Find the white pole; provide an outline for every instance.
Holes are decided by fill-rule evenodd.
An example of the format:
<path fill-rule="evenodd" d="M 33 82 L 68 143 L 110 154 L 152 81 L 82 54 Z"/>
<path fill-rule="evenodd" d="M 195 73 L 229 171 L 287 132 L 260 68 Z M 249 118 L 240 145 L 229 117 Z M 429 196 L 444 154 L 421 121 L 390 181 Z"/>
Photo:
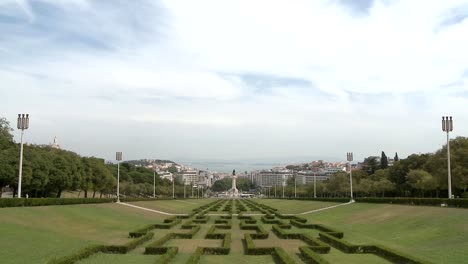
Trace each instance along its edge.
<path fill-rule="evenodd" d="M 174 200 L 175 198 L 175 179 L 173 175 L 172 180 L 172 196 Z"/>
<path fill-rule="evenodd" d="M 314 198 L 317 198 L 316 193 L 316 175 L 314 171 Z"/>
<path fill-rule="evenodd" d="M 350 193 L 351 201 L 355 201 L 353 199 L 353 187 L 352 178 L 352 174 L 351 161 L 349 162 L 350 176 Z"/>
<path fill-rule="evenodd" d="M 155 183 L 156 177 L 156 173 L 154 170 L 153 188 L 153 198 L 155 198 Z"/>
<path fill-rule="evenodd" d="M 184 200 L 186 197 L 186 185 L 184 180 Z"/>
<path fill-rule="evenodd" d="M 296 179 L 297 175 L 295 176 L 294 177 L 294 197 L 297 198 L 297 188 Z"/>
<path fill-rule="evenodd" d="M 119 185 L 120 179 L 120 161 L 118 161 L 118 171 L 117 186 L 117 202 L 120 202 Z"/>
<path fill-rule="evenodd" d="M 448 197 L 449 199 L 453 198 L 452 195 L 451 177 L 451 172 L 450 155 L 450 149 L 449 134 L 449 130 L 447 130 L 447 147 L 448 165 Z"/>
<path fill-rule="evenodd" d="M 282 188 L 282 197 L 284 200 L 284 195 L 285 191 L 284 193 L 285 189 L 284 190 L 285 185 L 284 181 L 283 179 Z"/>
<path fill-rule="evenodd" d="M 20 152 L 19 172 L 18 189 L 18 198 L 21 198 L 21 193 L 22 175 L 22 170 L 23 152 L 23 141 L 24 129 L 22 129 L 21 135 Z"/>

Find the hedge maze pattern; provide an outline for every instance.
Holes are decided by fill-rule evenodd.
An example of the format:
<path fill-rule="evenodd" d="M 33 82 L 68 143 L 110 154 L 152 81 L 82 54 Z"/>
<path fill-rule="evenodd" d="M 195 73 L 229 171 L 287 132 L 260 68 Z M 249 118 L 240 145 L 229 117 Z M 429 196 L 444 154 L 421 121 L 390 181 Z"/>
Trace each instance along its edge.
<path fill-rule="evenodd" d="M 246 199 L 221 199 L 192 210 L 191 214 L 166 218 L 162 223 L 152 224 L 128 233 L 130 241 L 122 245 L 100 245 L 88 247 L 72 255 L 50 261 L 49 264 L 72 264 L 100 252 L 108 254 L 124 254 L 143 246 L 145 255 L 160 255 L 154 259 L 154 263 L 180 263 L 175 259 L 179 251 L 179 246 L 171 245 L 170 241 L 177 241 L 177 239 L 190 240 L 203 229 L 205 233 L 198 246 L 184 263 L 199 263 L 203 255 L 227 255 L 231 253 L 233 232 L 240 232 L 243 237 L 241 243 L 244 255 L 270 255 L 275 263 L 317 263 L 321 264 L 330 263 L 326 258 L 332 247 L 346 254 L 372 254 L 393 263 L 403 263 L 414 264 L 427 262 L 391 249 L 376 245 L 354 245 L 343 239 L 344 233 L 324 225 L 308 223 L 306 219 L 291 215 L 283 215 L 274 208 Z M 298 240 L 307 246 L 299 246 L 297 254 L 292 254 L 279 245 L 262 247 L 255 245 L 261 240 L 266 241 L 274 235 L 282 241 L 280 245 L 286 245 L 292 240 Z M 208 241 L 219 242 L 218 246 L 212 247 L 204 245 Z M 154 240 L 155 234 L 166 230 L 165 234 Z M 318 231 L 318 237 L 311 234 L 307 229 Z M 239 226 L 233 226 L 233 221 Z"/>

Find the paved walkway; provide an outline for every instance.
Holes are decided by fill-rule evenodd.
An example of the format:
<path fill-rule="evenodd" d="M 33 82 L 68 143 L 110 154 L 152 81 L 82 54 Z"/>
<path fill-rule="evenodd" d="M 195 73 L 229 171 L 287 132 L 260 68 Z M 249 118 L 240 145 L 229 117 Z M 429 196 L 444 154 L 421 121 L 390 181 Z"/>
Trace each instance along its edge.
<path fill-rule="evenodd" d="M 119 204 L 139 209 L 153 212 L 165 215 L 175 216 L 180 215 L 189 215 L 187 214 L 176 214 L 160 211 L 147 208 L 121 202 L 117 202 Z M 293 214 L 282 214 L 285 215 L 304 215 L 317 212 L 334 208 L 341 206 L 344 206 L 349 205 L 355 202 L 356 201 L 351 201 L 349 202 L 340 204 L 323 208 L 313 210 L 305 212 Z M 219 216 L 230 215 L 226 213 L 224 214 L 208 214 L 206 215 L 213 216 Z M 242 215 L 249 216 L 261 216 L 265 214 L 244 214 Z M 237 216 L 239 214 L 232 214 L 233 216 Z"/>
<path fill-rule="evenodd" d="M 186 214 L 176 214 L 160 211 L 147 208 L 134 205 L 126 203 L 121 202 L 117 202 L 117 204 L 123 205 L 139 209 L 153 212 L 165 215 L 175 216 L 180 215 L 188 215 Z"/>

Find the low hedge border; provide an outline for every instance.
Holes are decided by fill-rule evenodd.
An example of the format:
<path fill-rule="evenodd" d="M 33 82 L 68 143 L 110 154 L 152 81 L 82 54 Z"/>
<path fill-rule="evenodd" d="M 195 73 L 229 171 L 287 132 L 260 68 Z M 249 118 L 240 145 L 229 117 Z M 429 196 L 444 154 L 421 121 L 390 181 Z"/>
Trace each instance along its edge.
<path fill-rule="evenodd" d="M 272 230 L 279 238 L 284 239 L 298 239 L 302 240 L 309 245 L 309 249 L 310 248 L 316 252 L 325 254 L 329 252 L 330 250 L 330 246 L 317 239 L 315 239 L 312 235 L 305 233 L 288 233 L 282 230 L 279 225 L 272 225 Z"/>
<path fill-rule="evenodd" d="M 175 256 L 178 252 L 178 247 L 167 247 L 165 253 L 163 253 L 160 259 L 158 259 L 157 263 L 160 264 L 166 264 L 170 263 L 170 262 Z"/>
<path fill-rule="evenodd" d="M 269 219 L 262 216 L 261 219 L 262 222 L 266 224 L 274 224 L 282 226 L 280 227 L 286 229 L 291 229 L 292 225 L 278 219 Z"/>
<path fill-rule="evenodd" d="M 458 198 L 454 199 L 442 198 L 426 198 L 404 197 L 364 197 L 362 198 L 354 198 L 355 202 L 370 203 L 377 203 L 400 204 L 409 205 L 432 206 L 440 206 L 443 204 L 449 207 L 468 208 L 468 198 Z M 342 203 L 349 202 L 349 198 L 288 198 L 291 200 L 303 200 L 322 201 Z"/>
<path fill-rule="evenodd" d="M 302 246 L 304 247 L 299 247 L 299 250 L 301 254 L 302 259 L 307 263 L 314 264 L 329 264 L 331 263 L 321 257 L 318 253 L 314 252 L 310 247 L 306 247 Z"/>
<path fill-rule="evenodd" d="M 281 248 L 279 247 L 255 247 L 255 245 L 253 241 L 253 237 L 249 234 L 244 234 L 244 238 L 246 245 L 246 254 L 249 255 L 272 255 L 275 260 L 276 263 L 287 264 L 293 264 L 297 263 Z"/>
<path fill-rule="evenodd" d="M 322 231 L 337 238 L 342 238 L 344 237 L 344 233 L 330 227 L 320 224 L 307 224 L 296 221 L 298 220 L 293 219 L 291 220 L 290 221 L 291 225 L 301 228 L 312 229 L 316 229 L 320 231 Z"/>
<path fill-rule="evenodd" d="M 65 205 L 86 204 L 107 203 L 111 203 L 116 202 L 116 198 L 2 198 L 0 201 L 0 208 L 7 207 L 25 207 L 42 206 Z M 172 200 L 172 198 L 158 198 L 156 199 L 152 198 L 148 198 L 128 197 L 126 198 L 121 198 L 121 202 L 149 201 L 158 200 Z"/>
<path fill-rule="evenodd" d="M 114 199 L 110 198 L 2 198 L 0 201 L 0 208 L 7 207 L 21 207 L 44 206 L 63 205 L 86 204 L 107 203 L 111 203 L 115 201 Z"/>
<path fill-rule="evenodd" d="M 330 244 L 336 248 L 346 253 L 367 253 L 374 254 L 378 256 L 396 263 L 415 264 L 430 264 L 430 262 L 423 260 L 417 258 L 385 247 L 373 245 L 355 245 L 325 233 L 319 233 L 319 238 L 323 241 Z"/>
<path fill-rule="evenodd" d="M 89 257 L 94 254 L 101 252 L 106 253 L 111 253 L 124 254 L 134 249 L 139 245 L 147 241 L 151 240 L 154 234 L 152 233 L 148 233 L 143 236 L 128 242 L 123 245 L 97 245 L 88 247 L 68 256 L 60 258 L 53 259 L 47 263 L 50 264 L 72 264 L 78 261 Z"/>
<path fill-rule="evenodd" d="M 414 198 L 396 197 L 393 198 L 356 198 L 355 201 L 365 203 L 379 203 L 400 204 L 409 205 L 432 206 L 440 206 L 443 204 L 449 207 L 468 208 L 468 198 L 458 198 L 454 199 L 442 198 Z"/>

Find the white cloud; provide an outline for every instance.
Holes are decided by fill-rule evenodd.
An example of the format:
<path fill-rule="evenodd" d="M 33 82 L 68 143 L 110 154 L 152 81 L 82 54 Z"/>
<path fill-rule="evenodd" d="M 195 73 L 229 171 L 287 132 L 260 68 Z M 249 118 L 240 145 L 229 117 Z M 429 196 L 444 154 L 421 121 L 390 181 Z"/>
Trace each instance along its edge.
<path fill-rule="evenodd" d="M 193 132 L 195 140 L 206 141 L 213 137 L 223 138 L 227 141 L 216 146 L 226 148 L 230 137 L 238 135 L 257 148 L 259 156 L 269 143 L 269 150 L 288 141 L 305 144 L 301 147 L 284 147 L 286 155 L 309 148 L 316 152 L 341 153 L 350 129 L 358 132 L 351 134 L 357 142 L 365 142 L 377 132 L 402 140 L 406 135 L 414 140 L 409 144 L 394 144 L 405 151 L 432 150 L 439 135 L 438 118 L 447 112 L 457 117 L 460 134 L 468 133 L 467 102 L 468 76 L 462 74 L 468 70 L 468 18 L 453 24 L 443 23 L 467 1 L 389 1 L 377 0 L 366 14 L 357 14 L 334 1 L 286 1 L 280 0 L 192 1 L 170 0 L 161 2 L 145 1 L 126 2 L 121 5 L 82 0 L 66 1 L 37 0 L 34 5 L 43 5 L 43 9 L 35 11 L 29 1 L 19 1 L 0 1 L 0 14 L 30 19 L 24 24 L 19 21 L 0 24 L 0 30 L 8 33 L 8 38 L 0 38 L 0 110 L 12 116 L 18 112 L 19 102 L 28 102 L 29 109 L 45 121 L 67 117 L 82 120 L 106 120 L 117 123 L 148 124 L 154 128 L 160 125 L 183 126 Z M 301 80 L 307 85 L 274 83 L 264 92 L 241 78 L 242 74 L 257 74 L 258 78 L 278 77 Z M 378 151 L 382 146 L 362 143 L 355 146 L 365 153 Z M 418 135 L 427 131 L 427 123 L 434 132 L 427 137 L 430 143 L 421 142 Z M 220 135 L 193 129 L 197 127 L 213 126 Z M 263 143 L 257 145 L 251 142 L 251 136 Z M 167 132 L 166 139 L 175 140 L 175 136 Z M 186 149 L 185 155 L 198 155 Z M 21 94 L 32 95 L 21 99 Z M 332 147 L 326 142 L 336 142 L 341 137 Z"/>

